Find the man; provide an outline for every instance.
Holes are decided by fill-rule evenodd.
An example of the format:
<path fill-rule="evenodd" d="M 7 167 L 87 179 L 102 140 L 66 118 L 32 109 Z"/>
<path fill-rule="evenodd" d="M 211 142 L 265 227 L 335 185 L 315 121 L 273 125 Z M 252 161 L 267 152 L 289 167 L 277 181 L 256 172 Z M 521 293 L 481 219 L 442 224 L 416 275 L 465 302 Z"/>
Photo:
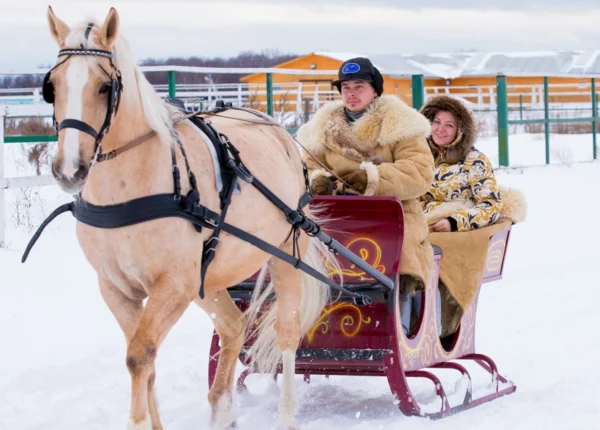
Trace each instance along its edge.
<path fill-rule="evenodd" d="M 366 58 L 353 58 L 343 63 L 333 84 L 341 94 L 343 100 L 331 102 L 321 108 L 312 119 L 298 130 L 297 138 L 319 162 L 308 155 L 304 157 L 310 173 L 310 183 L 313 194 L 348 193 L 347 185 L 360 195 L 369 196 L 396 196 L 402 201 L 405 217 L 405 234 L 401 268 L 401 291 L 406 294 L 425 288 L 433 262 L 433 249 L 426 240 L 428 230 L 418 198 L 427 191 L 433 180 L 434 161 L 426 140 L 430 130 L 430 123 L 425 117 L 396 97 L 383 95 L 384 80 L 378 69 Z M 331 172 L 343 180 L 344 184 L 332 179 Z"/>

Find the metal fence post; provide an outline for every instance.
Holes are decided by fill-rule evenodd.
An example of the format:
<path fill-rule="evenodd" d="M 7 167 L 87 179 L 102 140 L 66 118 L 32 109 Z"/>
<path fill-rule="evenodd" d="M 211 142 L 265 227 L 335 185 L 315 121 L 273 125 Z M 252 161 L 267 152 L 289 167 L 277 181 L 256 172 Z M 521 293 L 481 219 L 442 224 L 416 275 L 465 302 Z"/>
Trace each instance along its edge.
<path fill-rule="evenodd" d="M 169 98 L 173 100 L 176 96 L 176 76 L 175 71 L 168 71 L 168 90 Z"/>
<path fill-rule="evenodd" d="M 412 75 L 412 107 L 418 111 L 424 104 L 425 100 L 425 92 L 423 75 Z"/>
<path fill-rule="evenodd" d="M 498 74 L 496 78 L 497 96 L 497 111 L 498 133 L 498 144 L 499 166 L 509 166 L 508 134 L 508 111 L 507 88 L 506 76 L 502 74 Z"/>
<path fill-rule="evenodd" d="M 266 82 L 267 104 L 267 113 L 269 116 L 273 116 L 273 88 L 272 73 L 267 73 L 266 76 Z"/>
<path fill-rule="evenodd" d="M 5 200 L 4 177 L 5 172 L 4 167 L 4 146 L 5 120 L 6 112 L 0 110 L 0 247 L 6 247 L 5 226 Z"/>
<path fill-rule="evenodd" d="M 310 99 L 308 98 L 304 98 L 304 123 L 305 123 L 309 121 L 310 113 Z"/>
<path fill-rule="evenodd" d="M 521 93 L 519 96 L 519 104 L 520 120 L 523 120 L 523 96 Z"/>
<path fill-rule="evenodd" d="M 597 158 L 597 136 L 596 132 L 597 124 L 598 110 L 596 90 L 596 82 L 595 78 L 591 78 L 591 82 L 592 112 L 592 124 L 593 146 L 593 159 L 596 160 Z"/>
<path fill-rule="evenodd" d="M 545 141 L 545 150 L 546 164 L 550 164 L 550 133 L 549 110 L 549 96 L 548 77 L 543 77 L 544 87 L 544 119 Z"/>

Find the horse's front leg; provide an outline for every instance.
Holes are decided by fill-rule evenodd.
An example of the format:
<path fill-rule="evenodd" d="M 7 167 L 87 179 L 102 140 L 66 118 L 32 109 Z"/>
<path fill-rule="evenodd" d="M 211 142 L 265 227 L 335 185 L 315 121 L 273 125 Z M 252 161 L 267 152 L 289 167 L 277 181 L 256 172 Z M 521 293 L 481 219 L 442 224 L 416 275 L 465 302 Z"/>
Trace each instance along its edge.
<path fill-rule="evenodd" d="M 128 346 L 134 336 L 143 312 L 143 303 L 142 298 L 134 299 L 128 297 L 117 287 L 105 278 L 100 277 L 99 282 L 101 295 L 122 329 Z M 154 390 L 155 373 L 150 375 L 148 385 L 148 397 L 149 411 L 153 430 L 162 430 L 163 428 L 158 411 Z"/>
<path fill-rule="evenodd" d="M 162 429 L 154 396 L 155 362 L 158 348 L 172 327 L 180 318 L 194 297 L 196 288 L 188 279 L 181 279 L 181 275 L 177 273 L 163 274 L 153 286 L 134 335 L 128 346 L 126 363 L 131 376 L 132 386 L 132 391 L 130 415 L 128 430 L 157 430 Z"/>
<path fill-rule="evenodd" d="M 235 428 L 235 420 L 232 410 L 232 391 L 235 368 L 244 340 L 246 321 L 242 313 L 232 300 L 226 290 L 215 294 L 208 295 L 203 299 L 198 298 L 194 301 L 207 313 L 212 316 L 214 325 L 220 340 L 220 350 L 216 375 L 209 392 L 208 398 L 212 408 L 211 425 L 212 430 L 219 430 Z"/>

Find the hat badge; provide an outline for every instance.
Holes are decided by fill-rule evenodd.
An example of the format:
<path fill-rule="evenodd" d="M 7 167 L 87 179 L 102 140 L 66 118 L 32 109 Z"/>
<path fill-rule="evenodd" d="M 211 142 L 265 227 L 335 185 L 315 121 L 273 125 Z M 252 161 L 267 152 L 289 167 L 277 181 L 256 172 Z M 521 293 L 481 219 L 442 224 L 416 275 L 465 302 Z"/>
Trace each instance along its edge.
<path fill-rule="evenodd" d="M 356 63 L 352 62 L 345 65 L 342 69 L 342 73 L 346 74 L 350 74 L 357 73 L 359 70 L 360 72 L 360 66 Z"/>

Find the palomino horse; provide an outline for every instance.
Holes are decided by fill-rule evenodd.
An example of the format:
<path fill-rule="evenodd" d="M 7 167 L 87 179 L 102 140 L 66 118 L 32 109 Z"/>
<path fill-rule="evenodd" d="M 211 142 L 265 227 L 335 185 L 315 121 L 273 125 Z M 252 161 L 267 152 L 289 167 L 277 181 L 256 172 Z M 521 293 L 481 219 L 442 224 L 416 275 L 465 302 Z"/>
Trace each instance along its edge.
<path fill-rule="evenodd" d="M 217 374 L 208 396 L 212 409 L 211 428 L 229 428 L 236 424 L 231 410 L 233 377 L 249 319 L 235 306 L 226 289 L 243 281 L 260 271 L 269 273 L 277 300 L 263 320 L 254 349 L 250 351 L 260 369 L 274 370 L 282 360 L 283 373 L 277 428 L 297 429 L 298 400 L 293 383 L 296 350 L 300 340 L 316 320 L 329 297 L 329 288 L 286 263 L 226 233 L 221 235 L 214 259 L 206 274 L 203 300 L 199 295 L 201 257 L 212 230 L 204 229 L 199 234 L 190 222 L 180 218 L 161 218 L 120 228 L 102 229 L 78 222 L 76 231 L 80 245 L 88 261 L 97 273 L 101 294 L 123 331 L 128 345 L 126 363 L 133 383 L 128 429 L 162 429 L 154 391 L 156 355 L 159 347 L 192 300 L 212 317 L 222 345 Z M 48 8 L 49 30 L 62 51 L 45 87 L 45 94 L 54 104 L 58 131 L 58 151 L 52 165 L 53 174 L 64 191 L 75 194 L 94 205 L 113 205 L 150 195 L 173 192 L 171 149 L 177 140 L 183 143 L 192 171 L 196 173 L 202 204 L 218 213 L 220 205 L 212 157 L 202 132 L 186 119 L 174 125 L 173 107 L 162 100 L 136 66 L 126 41 L 119 34 L 119 16 L 115 9 L 111 9 L 102 25 L 84 23 L 71 28 Z M 214 127 L 229 137 L 239 150 L 244 163 L 277 196 L 290 207 L 296 207 L 306 188 L 300 155 L 290 135 L 279 127 L 243 122 L 217 115 L 210 118 Z M 227 215 L 227 221 L 288 253 L 294 252 L 289 225 L 283 213 L 248 183 L 242 182 L 240 192 L 235 194 Z M 305 261 L 324 274 L 327 255 L 322 245 L 302 231 L 296 245 Z M 95 163 L 98 148 L 108 153 L 153 132 L 155 136 L 103 163 Z M 228 117 L 257 118 L 248 112 L 227 111 Z M 267 293 L 254 297 L 254 309 L 259 309 Z M 191 188 L 186 175 L 182 175 L 183 196 Z M 94 138 L 94 134 L 105 128 L 109 119 L 110 127 L 104 137 Z M 114 103 L 115 87 L 124 89 L 119 103 Z M 178 148 L 176 165 L 185 166 L 182 151 Z"/>

